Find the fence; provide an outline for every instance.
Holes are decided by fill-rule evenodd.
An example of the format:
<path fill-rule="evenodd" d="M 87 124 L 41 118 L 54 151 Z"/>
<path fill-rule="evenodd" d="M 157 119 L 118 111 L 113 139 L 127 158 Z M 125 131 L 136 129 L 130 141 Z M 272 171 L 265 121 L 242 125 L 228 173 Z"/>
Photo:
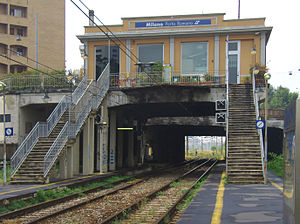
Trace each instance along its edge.
<path fill-rule="evenodd" d="M 215 76 L 212 74 L 198 74 L 182 75 L 181 73 L 177 73 L 153 72 L 145 73 L 147 72 L 142 72 L 140 73 L 128 73 L 114 74 L 110 74 L 110 88 L 122 88 L 137 87 L 141 87 L 157 85 L 216 85 L 225 84 L 225 75 L 221 75 Z"/>

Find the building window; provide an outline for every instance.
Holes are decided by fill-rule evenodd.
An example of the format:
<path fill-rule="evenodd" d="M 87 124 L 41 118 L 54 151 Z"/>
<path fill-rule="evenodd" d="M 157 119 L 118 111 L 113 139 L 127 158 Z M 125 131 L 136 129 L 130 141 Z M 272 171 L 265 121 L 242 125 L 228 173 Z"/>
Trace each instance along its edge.
<path fill-rule="evenodd" d="M 27 70 L 27 67 L 25 66 L 15 65 L 11 65 L 10 68 L 10 73 L 21 73 Z"/>
<path fill-rule="evenodd" d="M 23 7 L 11 5 L 10 8 L 10 16 L 13 16 L 23 18 L 27 17 L 27 8 L 25 7 Z"/>
<path fill-rule="evenodd" d="M 11 114 L 6 114 L 5 117 L 5 122 L 11 122 Z M 4 122 L 3 118 L 4 118 L 3 114 L 0 114 L 0 122 L 3 123 Z"/>
<path fill-rule="evenodd" d="M 9 27 L 7 26 L 9 25 L 0 23 L 0 34 L 7 34 L 8 33 L 8 29 L 7 28 Z"/>
<path fill-rule="evenodd" d="M 108 58 L 110 57 L 110 73 L 114 74 L 118 74 L 119 72 L 119 46 L 110 46 L 110 56 L 108 53 L 108 46 L 98 46 L 96 47 L 95 48 L 95 56 L 96 58 L 95 63 L 96 61 L 95 68 L 96 74 L 95 76 L 97 80 L 99 76 L 100 76 L 106 66 L 108 62 Z"/>
<path fill-rule="evenodd" d="M 0 3 L 0 15 L 7 15 L 8 14 L 8 10 L 6 9 L 8 9 L 7 4 L 4 4 Z"/>
<path fill-rule="evenodd" d="M 25 36 L 26 38 L 27 34 L 27 27 L 12 25 L 10 25 L 10 35 Z"/>
<path fill-rule="evenodd" d="M 181 46 L 181 70 L 182 74 L 204 74 L 208 72 L 208 43 L 206 42 L 191 42 L 189 43 L 182 43 Z"/>
<path fill-rule="evenodd" d="M 23 49 L 21 48 L 17 48 L 17 51 L 16 52 L 17 56 L 23 56 L 24 54 Z"/>
<path fill-rule="evenodd" d="M 163 44 L 144 44 L 142 45 L 138 45 L 138 54 L 139 62 L 147 63 L 152 62 L 159 62 L 163 64 Z"/>

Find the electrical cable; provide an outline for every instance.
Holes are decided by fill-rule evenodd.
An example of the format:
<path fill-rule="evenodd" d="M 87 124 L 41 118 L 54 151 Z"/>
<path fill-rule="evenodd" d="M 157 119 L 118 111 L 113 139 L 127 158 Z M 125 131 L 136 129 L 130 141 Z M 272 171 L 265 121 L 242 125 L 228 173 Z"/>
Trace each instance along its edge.
<path fill-rule="evenodd" d="M 137 60 L 138 61 L 139 61 L 138 57 L 134 54 L 133 53 L 129 48 L 128 50 L 128 47 L 124 44 L 123 43 L 108 27 L 95 15 L 94 15 L 97 20 L 111 33 L 113 37 L 119 41 L 121 45 L 125 47 L 126 50 L 130 51 L 130 52 Z M 79 0 L 84 7 L 90 11 L 90 10 L 86 4 L 84 4 L 82 0 Z"/>
<path fill-rule="evenodd" d="M 25 64 L 14 59 L 13 59 L 10 57 L 6 55 L 2 54 L 0 54 L 0 56 L 7 59 L 17 63 L 21 65 L 26 66 L 34 70 L 46 75 L 51 77 L 54 78 L 58 78 L 50 74 L 35 68 L 27 64 Z"/>
<path fill-rule="evenodd" d="M 2 46 L 2 47 L 4 50 L 8 50 L 13 53 L 14 53 L 19 56 L 25 57 L 26 59 L 39 64 L 40 65 L 44 66 L 45 67 L 54 71 L 58 71 L 57 70 L 50 67 L 49 66 L 36 61 L 34 59 L 30 58 L 27 56 L 22 55 L 18 55 L 19 52 L 15 51 L 10 48 Z"/>
<path fill-rule="evenodd" d="M 104 36 L 108 36 L 106 37 L 114 42 L 113 43 L 117 45 L 117 44 L 104 30 L 89 17 L 90 16 L 86 14 L 73 0 L 69 0 L 88 18 L 95 26 L 97 26 L 98 29 L 106 35 Z M 183 103 L 177 102 L 177 104 L 181 107 L 193 117 L 194 117 L 192 113 L 188 111 L 188 109 L 183 105 L 181 104 Z M 124 49 L 120 48 L 131 60 L 132 58 Z M 159 83 L 155 81 L 146 73 L 146 74 L 149 78 L 149 79 L 153 81 L 153 83 Z M 166 91 L 160 84 L 160 89 L 161 87 L 163 91 L 164 89 L 168 95 L 169 94 L 168 91 Z M 81 0 L 80 2 L 82 2 Z"/>
<path fill-rule="evenodd" d="M 89 17 L 90 16 L 86 14 L 73 0 L 69 0 L 87 17 L 99 30 L 100 28 L 101 32 L 103 32 L 107 38 L 113 42 L 114 44 L 118 46 L 118 45 L 104 30 Z M 120 48 L 123 53 L 131 59 L 137 63 L 137 61 L 133 60 L 133 59 L 124 49 Z"/>

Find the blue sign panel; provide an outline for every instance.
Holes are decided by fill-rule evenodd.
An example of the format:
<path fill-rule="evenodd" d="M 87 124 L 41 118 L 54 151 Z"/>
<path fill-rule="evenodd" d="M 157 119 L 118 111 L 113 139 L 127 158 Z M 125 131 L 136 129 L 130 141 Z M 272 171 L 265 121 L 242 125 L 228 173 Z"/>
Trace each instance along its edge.
<path fill-rule="evenodd" d="M 163 21 L 137 22 L 135 24 L 135 28 L 152 28 L 167 27 L 186 26 L 195 26 L 206 25 L 210 25 L 212 24 L 211 19 L 204 19 L 202 20 L 190 20 L 172 21 Z"/>
<path fill-rule="evenodd" d="M 265 120 L 256 120 L 256 129 L 264 129 L 265 127 Z"/>
<path fill-rule="evenodd" d="M 5 135 L 8 136 L 13 136 L 13 128 L 5 128 Z"/>

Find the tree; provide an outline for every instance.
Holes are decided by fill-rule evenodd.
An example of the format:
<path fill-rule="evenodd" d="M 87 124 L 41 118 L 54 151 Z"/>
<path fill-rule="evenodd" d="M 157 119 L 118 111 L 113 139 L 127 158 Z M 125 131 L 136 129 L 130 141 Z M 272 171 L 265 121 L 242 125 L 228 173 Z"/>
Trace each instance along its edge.
<path fill-rule="evenodd" d="M 274 88 L 271 84 L 268 93 L 268 97 L 269 109 L 284 109 L 292 102 L 297 99 L 298 95 L 298 93 L 294 92 L 290 92 L 290 90 L 288 88 L 280 86 L 278 88 Z"/>

